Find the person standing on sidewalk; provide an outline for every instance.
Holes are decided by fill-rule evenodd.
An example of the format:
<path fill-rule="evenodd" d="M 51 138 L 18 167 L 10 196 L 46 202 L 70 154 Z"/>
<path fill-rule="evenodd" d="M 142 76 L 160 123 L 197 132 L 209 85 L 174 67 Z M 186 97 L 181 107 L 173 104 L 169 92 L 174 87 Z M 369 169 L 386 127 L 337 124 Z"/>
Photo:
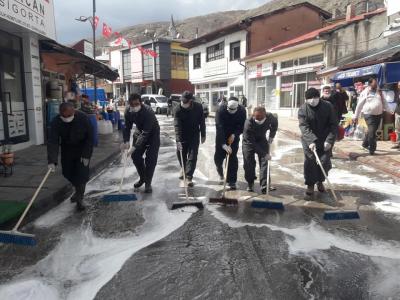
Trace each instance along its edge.
<path fill-rule="evenodd" d="M 397 103 L 395 111 L 395 128 L 397 136 L 397 144 L 391 148 L 394 149 L 400 149 L 400 82 L 398 82 L 397 86 L 396 101 Z"/>
<path fill-rule="evenodd" d="M 60 104 L 60 114 L 54 118 L 51 124 L 50 133 L 48 139 L 47 149 L 48 155 L 48 166 L 50 170 L 55 171 L 58 161 L 59 148 L 61 147 L 61 157 L 62 175 L 75 187 L 75 192 L 70 201 L 77 204 L 77 209 L 81 211 L 85 209 L 85 205 L 83 201 L 86 185 L 89 180 L 89 165 L 93 150 L 93 130 L 89 119 L 86 114 L 75 109 L 72 103 L 68 102 Z"/>
<path fill-rule="evenodd" d="M 253 116 L 246 120 L 244 127 L 242 148 L 244 163 L 245 178 L 248 184 L 248 188 L 247 191 L 254 192 L 254 182 L 256 178 L 255 172 L 256 164 L 255 155 L 258 156 L 260 167 L 260 185 L 262 194 L 267 194 L 267 187 L 268 165 L 271 159 L 270 151 L 270 147 L 275 137 L 278 127 L 278 120 L 272 113 L 267 113 L 264 107 L 256 107 L 253 112 Z M 267 133 L 269 130 L 269 138 L 267 141 Z M 270 191 L 275 189 L 270 186 Z"/>
<path fill-rule="evenodd" d="M 368 87 L 361 93 L 353 120 L 353 124 L 357 124 L 358 120 L 361 116 L 363 114 L 368 127 L 368 131 L 361 146 L 365 149 L 369 151 L 370 155 L 374 155 L 377 148 L 376 133 L 379 128 L 382 118 L 383 110 L 390 111 L 388 104 L 378 86 L 378 81 L 374 78 L 370 78 L 368 82 Z"/>
<path fill-rule="evenodd" d="M 137 189 L 144 185 L 145 185 L 145 193 L 152 193 L 152 187 L 151 185 L 154 173 L 157 163 L 160 144 L 160 129 L 158 121 L 153 110 L 148 106 L 143 104 L 139 94 L 132 94 L 129 98 L 129 105 L 125 112 L 125 128 L 123 132 L 123 138 L 124 142 L 121 145 L 121 151 L 127 151 L 130 147 L 131 130 L 134 124 L 137 125 L 133 135 L 132 147 L 129 152 L 139 175 L 139 181 L 134 184 L 134 188 Z M 145 160 L 143 157 L 145 154 Z"/>
<path fill-rule="evenodd" d="M 236 190 L 237 175 L 238 169 L 238 160 L 237 155 L 239 147 L 240 136 L 243 132 L 244 126 L 246 119 L 246 109 L 241 105 L 239 105 L 239 100 L 235 97 L 231 97 L 227 103 L 220 106 L 215 116 L 216 128 L 216 148 L 214 157 L 214 161 L 221 181 L 224 181 L 223 163 L 228 153 L 230 155 L 229 160 L 229 164 L 227 174 L 227 182 L 230 190 Z"/>
<path fill-rule="evenodd" d="M 81 97 L 81 101 L 80 110 L 81 111 L 88 115 L 96 113 L 95 112 L 95 110 L 89 99 L 89 96 L 85 94 L 84 93 Z"/>
<path fill-rule="evenodd" d="M 341 120 L 343 116 L 343 115 L 348 113 L 347 107 L 347 103 L 349 99 L 349 97 L 347 93 L 342 87 L 340 83 L 336 83 L 335 86 L 335 90 L 332 95 L 335 99 L 337 104 L 334 105 L 334 109 L 335 107 L 338 118 L 338 122 L 339 124 Z"/>
<path fill-rule="evenodd" d="M 201 143 L 204 144 L 206 140 L 206 130 L 205 119 L 202 105 L 194 101 L 193 94 L 186 90 L 182 95 L 180 104 L 177 108 L 175 112 L 174 125 L 175 129 L 178 159 L 181 166 L 183 165 L 182 171 L 185 171 L 187 182 L 189 187 L 193 186 L 192 178 L 196 168 L 200 139 L 201 135 Z M 181 160 L 181 152 L 182 150 L 183 162 Z M 183 180 L 183 173 L 179 179 Z"/>
<path fill-rule="evenodd" d="M 309 88 L 305 94 L 306 102 L 301 107 L 298 113 L 299 125 L 301 132 L 301 140 L 305 156 L 304 169 L 305 184 L 307 185 L 306 195 L 307 199 L 312 197 L 314 193 L 315 184 L 317 184 L 318 191 L 322 193 L 325 192 L 324 182 L 325 178 L 318 164 L 314 155 L 315 149 L 327 174 L 332 167 L 331 161 L 332 149 L 336 140 L 337 128 L 337 117 L 333 107 L 329 102 L 320 100 L 320 92 L 314 88 Z"/>

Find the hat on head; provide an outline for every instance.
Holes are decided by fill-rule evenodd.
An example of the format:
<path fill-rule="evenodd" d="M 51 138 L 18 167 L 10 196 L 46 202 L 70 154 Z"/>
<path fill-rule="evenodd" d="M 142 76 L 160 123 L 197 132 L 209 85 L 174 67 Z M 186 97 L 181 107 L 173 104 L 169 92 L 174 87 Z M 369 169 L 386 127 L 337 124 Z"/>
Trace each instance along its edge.
<path fill-rule="evenodd" d="M 182 95 L 180 100 L 182 101 L 186 101 L 184 100 L 188 101 L 193 99 L 193 93 L 192 93 L 188 91 L 184 91 Z"/>

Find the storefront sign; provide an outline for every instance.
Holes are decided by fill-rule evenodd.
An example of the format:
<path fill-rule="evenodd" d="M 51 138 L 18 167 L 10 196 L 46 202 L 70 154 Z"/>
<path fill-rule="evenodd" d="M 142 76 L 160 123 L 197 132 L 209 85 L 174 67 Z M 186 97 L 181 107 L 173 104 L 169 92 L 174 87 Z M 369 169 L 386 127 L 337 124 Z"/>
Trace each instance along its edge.
<path fill-rule="evenodd" d="M 93 58 L 93 44 L 87 41 L 84 41 L 84 54 L 89 57 L 92 58 Z"/>
<path fill-rule="evenodd" d="M 0 0 L 0 17 L 39 34 L 54 40 L 56 39 L 54 9 L 53 0 Z"/>
<path fill-rule="evenodd" d="M 390 16 L 395 14 L 399 12 L 400 12 L 400 1 L 398 0 L 386 0 L 387 6 L 387 15 Z"/>
<path fill-rule="evenodd" d="M 248 78 L 251 79 L 258 78 L 262 77 L 269 76 L 273 75 L 274 70 L 273 69 L 273 64 L 271 63 L 262 63 L 264 64 L 259 64 L 252 66 L 249 67 L 248 72 Z"/>
<path fill-rule="evenodd" d="M 320 68 L 312 67 L 307 67 L 309 68 L 294 69 L 286 71 L 283 71 L 277 72 L 278 77 L 279 76 L 287 76 L 306 73 L 317 71 L 316 70 Z"/>

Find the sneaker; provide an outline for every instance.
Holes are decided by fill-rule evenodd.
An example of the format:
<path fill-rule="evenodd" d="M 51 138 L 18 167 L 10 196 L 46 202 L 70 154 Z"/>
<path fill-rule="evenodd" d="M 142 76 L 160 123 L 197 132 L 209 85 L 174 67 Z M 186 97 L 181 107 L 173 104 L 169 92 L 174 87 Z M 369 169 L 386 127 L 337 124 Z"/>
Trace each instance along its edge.
<path fill-rule="evenodd" d="M 254 192 L 254 183 L 249 183 L 247 189 L 248 192 Z"/>
<path fill-rule="evenodd" d="M 314 194 L 314 185 L 308 185 L 307 188 L 306 192 L 306 196 L 313 196 Z"/>
<path fill-rule="evenodd" d="M 269 191 L 275 191 L 278 189 L 274 186 L 270 186 Z"/>
<path fill-rule="evenodd" d="M 134 188 L 137 189 L 141 187 L 145 183 L 144 180 L 141 179 L 134 184 Z"/>
<path fill-rule="evenodd" d="M 317 183 L 317 188 L 320 193 L 325 193 L 326 191 L 324 184 L 322 182 L 318 182 L 320 183 Z"/>
<path fill-rule="evenodd" d="M 237 188 L 235 183 L 230 183 L 229 186 L 229 191 L 233 191 L 237 190 Z"/>
<path fill-rule="evenodd" d="M 193 183 L 191 178 L 187 178 L 187 183 L 188 187 L 193 187 L 194 185 L 194 183 Z"/>
<path fill-rule="evenodd" d="M 147 185 L 146 183 L 145 188 L 145 189 L 144 193 L 149 194 L 153 193 L 152 192 L 152 186 L 151 185 Z"/>

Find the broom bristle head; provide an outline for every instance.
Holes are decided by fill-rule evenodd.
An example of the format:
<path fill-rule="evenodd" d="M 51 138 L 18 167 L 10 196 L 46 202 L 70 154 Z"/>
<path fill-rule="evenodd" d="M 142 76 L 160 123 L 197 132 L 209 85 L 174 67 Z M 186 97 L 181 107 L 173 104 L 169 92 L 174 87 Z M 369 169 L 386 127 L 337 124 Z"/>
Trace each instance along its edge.
<path fill-rule="evenodd" d="M 137 201 L 138 199 L 136 195 L 137 194 L 111 194 L 107 195 L 104 195 L 103 197 L 103 201 L 106 202 L 122 202 Z"/>
<path fill-rule="evenodd" d="M 283 203 L 279 202 L 275 202 L 258 200 L 254 200 L 253 202 L 252 200 L 251 206 L 254 208 L 267 209 L 280 210 L 284 210 L 284 206 Z"/>
<path fill-rule="evenodd" d="M 358 212 L 356 211 L 328 211 L 324 213 L 324 220 L 330 221 L 337 220 L 345 220 L 360 219 L 360 216 Z"/>
<path fill-rule="evenodd" d="M 34 235 L 21 233 L 17 232 L 6 232 L 2 231 L 4 232 L 0 232 L 0 243 L 8 244 L 12 244 L 28 246 L 35 246 L 37 242 L 36 243 L 35 237 Z"/>

